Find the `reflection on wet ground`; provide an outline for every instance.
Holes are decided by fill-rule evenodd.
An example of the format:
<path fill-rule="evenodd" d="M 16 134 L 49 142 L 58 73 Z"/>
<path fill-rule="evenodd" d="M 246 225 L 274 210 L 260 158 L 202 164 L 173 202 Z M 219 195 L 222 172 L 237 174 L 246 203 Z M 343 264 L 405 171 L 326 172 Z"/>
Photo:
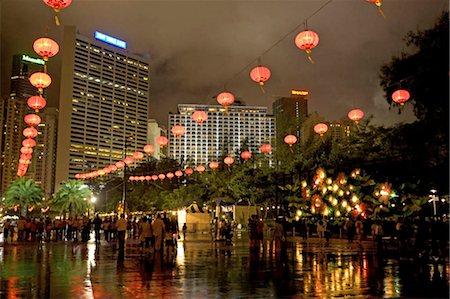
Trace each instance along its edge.
<path fill-rule="evenodd" d="M 420 267 L 412 262 L 381 258 L 376 255 L 370 243 L 364 244 L 363 250 L 342 240 L 332 240 L 327 246 L 316 241 L 289 243 L 286 255 L 278 256 L 267 247 L 260 255 L 249 254 L 248 241 L 238 239 L 232 244 L 214 243 L 200 239 L 178 243 L 174 262 L 167 264 L 160 255 L 142 256 L 139 248 L 129 244 L 126 249 L 124 262 L 117 261 L 118 253 L 115 245 L 102 242 L 99 246 L 92 242 L 87 244 L 57 243 L 39 245 L 21 244 L 0 246 L 0 297 L 5 298 L 119 298 L 182 297 L 201 298 L 228 297 L 232 298 L 305 297 L 329 298 L 333 297 L 372 298 L 389 297 L 448 297 L 448 265 L 427 265 Z"/>

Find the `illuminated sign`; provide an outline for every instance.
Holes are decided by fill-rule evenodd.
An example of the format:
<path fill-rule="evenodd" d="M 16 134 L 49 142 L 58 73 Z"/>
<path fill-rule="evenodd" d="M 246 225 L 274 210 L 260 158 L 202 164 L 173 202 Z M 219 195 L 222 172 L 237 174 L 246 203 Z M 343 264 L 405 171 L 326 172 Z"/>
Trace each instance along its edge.
<path fill-rule="evenodd" d="M 295 89 L 291 90 L 291 95 L 294 95 L 305 96 L 309 94 L 309 92 L 305 90 L 293 90 Z"/>
<path fill-rule="evenodd" d="M 23 54 L 21 59 L 23 60 L 21 61 L 24 61 L 37 64 L 44 65 L 45 65 L 45 61 L 41 59 L 37 58 L 29 57 L 31 56 L 25 55 Z"/>
<path fill-rule="evenodd" d="M 112 45 L 123 49 L 126 49 L 126 42 L 115 38 L 102 33 L 96 31 L 95 33 L 95 37 L 96 39 Z"/>

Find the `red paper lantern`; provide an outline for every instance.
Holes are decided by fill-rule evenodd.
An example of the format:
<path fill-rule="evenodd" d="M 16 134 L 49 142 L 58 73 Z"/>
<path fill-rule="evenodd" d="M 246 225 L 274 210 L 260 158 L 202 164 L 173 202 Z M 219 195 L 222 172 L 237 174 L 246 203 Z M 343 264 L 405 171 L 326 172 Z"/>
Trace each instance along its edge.
<path fill-rule="evenodd" d="M 139 176 L 138 178 L 140 181 L 144 181 L 145 180 L 145 176 Z"/>
<path fill-rule="evenodd" d="M 30 126 L 36 126 L 40 124 L 41 123 L 41 119 L 38 115 L 34 114 L 27 114 L 24 119 L 25 123 L 26 123 Z"/>
<path fill-rule="evenodd" d="M 270 70 L 266 67 L 262 66 L 257 66 L 259 67 L 255 67 L 250 73 L 250 76 L 252 80 L 258 83 L 262 86 L 271 76 L 271 74 Z"/>
<path fill-rule="evenodd" d="M 184 135 L 185 133 L 185 127 L 180 125 L 175 125 L 177 126 L 172 127 L 172 132 L 175 136 L 180 137 Z"/>
<path fill-rule="evenodd" d="M 166 144 L 167 146 L 168 140 L 165 136 L 160 136 L 156 138 L 156 142 L 160 147 L 164 147 Z"/>
<path fill-rule="evenodd" d="M 23 154 L 31 154 L 33 153 L 33 149 L 28 147 L 21 147 L 20 152 Z"/>
<path fill-rule="evenodd" d="M 195 111 L 192 115 L 193 120 L 199 124 L 201 124 L 207 120 L 208 118 L 208 116 L 206 112 L 202 111 Z"/>
<path fill-rule="evenodd" d="M 129 179 L 131 181 L 133 181 L 137 179 L 133 176 L 130 176 Z"/>
<path fill-rule="evenodd" d="M 196 167 L 196 171 L 200 173 L 204 172 L 205 171 L 205 167 L 203 165 L 199 165 Z"/>
<path fill-rule="evenodd" d="M 349 119 L 356 122 L 354 123 L 356 123 L 364 117 L 364 112 L 362 110 L 358 109 L 352 109 L 348 114 Z"/>
<path fill-rule="evenodd" d="M 409 100 L 410 96 L 410 94 L 407 90 L 403 90 L 402 89 L 395 91 L 392 95 L 392 100 L 395 102 L 401 104 L 399 105 L 404 105 L 405 102 Z"/>
<path fill-rule="evenodd" d="M 29 79 L 30 83 L 35 87 L 38 88 L 38 89 L 41 93 L 43 89 L 44 88 L 48 87 L 51 83 L 52 82 L 51 77 L 47 74 L 43 72 L 36 72 L 32 74 Z"/>
<path fill-rule="evenodd" d="M 323 123 L 319 123 L 314 126 L 314 129 L 315 133 L 319 134 L 321 136 L 328 131 L 328 127 L 327 125 Z"/>
<path fill-rule="evenodd" d="M 154 151 L 154 146 L 152 145 L 145 145 L 144 147 L 144 151 L 147 155 L 151 155 Z"/>
<path fill-rule="evenodd" d="M 60 10 L 61 9 L 67 7 L 71 4 L 72 0 L 43 0 L 45 4 L 46 4 L 51 7 L 56 11 L 54 12 L 59 12 Z"/>
<path fill-rule="evenodd" d="M 134 159 L 131 157 L 127 157 L 122 161 L 126 163 L 125 164 L 129 165 L 133 163 L 134 163 Z"/>
<path fill-rule="evenodd" d="M 116 163 L 115 162 L 115 166 L 119 169 L 120 169 L 124 168 L 125 164 L 123 161 L 120 161 Z"/>
<path fill-rule="evenodd" d="M 170 172 L 166 174 L 166 177 L 170 179 L 171 179 L 175 176 L 174 175 L 172 172 Z"/>
<path fill-rule="evenodd" d="M 26 140 L 25 138 L 22 142 L 22 146 L 26 147 L 30 147 L 31 148 L 35 146 L 36 146 L 36 141 L 32 139 L 28 138 Z"/>
<path fill-rule="evenodd" d="M 288 135 L 284 137 L 284 142 L 290 146 L 291 146 L 297 142 L 297 137 L 294 135 Z"/>
<path fill-rule="evenodd" d="M 151 179 L 151 176 L 145 176 L 145 180 L 148 181 L 152 180 Z"/>
<path fill-rule="evenodd" d="M 234 159 L 233 158 L 228 156 L 228 158 L 227 156 L 224 160 L 224 163 L 229 166 L 233 164 L 234 163 Z"/>
<path fill-rule="evenodd" d="M 29 160 L 31 160 L 31 156 L 32 158 L 31 154 L 21 154 L 20 157 L 20 159 Z"/>
<path fill-rule="evenodd" d="M 227 109 L 229 105 L 233 104 L 235 100 L 235 98 L 233 94 L 226 92 L 221 92 L 217 97 L 217 102 L 221 105 L 225 107 Z"/>
<path fill-rule="evenodd" d="M 144 154 L 143 153 L 138 151 L 138 152 L 133 153 L 133 158 L 138 161 L 142 160 L 144 156 Z"/>
<path fill-rule="evenodd" d="M 180 177 L 183 175 L 183 172 L 179 170 L 178 169 L 175 173 L 175 176 Z"/>
<path fill-rule="evenodd" d="M 152 175 L 152 177 L 151 177 L 153 181 L 154 181 L 158 180 L 158 176 L 156 175 Z"/>
<path fill-rule="evenodd" d="M 193 169 L 189 168 L 188 167 L 185 171 L 186 174 L 189 175 L 193 174 Z"/>
<path fill-rule="evenodd" d="M 75 174 L 75 178 L 78 179 L 82 178 L 81 177 L 81 175 L 79 174 Z"/>
<path fill-rule="evenodd" d="M 101 176 L 105 175 L 106 172 L 102 169 L 101 169 L 97 171 L 98 175 Z"/>
<path fill-rule="evenodd" d="M 23 130 L 23 135 L 28 138 L 34 138 L 38 135 L 38 131 L 33 127 L 28 127 Z"/>
<path fill-rule="evenodd" d="M 49 38 L 40 38 L 34 41 L 33 47 L 34 51 L 43 58 L 44 61 L 48 61 L 48 58 L 51 57 L 55 56 L 59 51 L 59 47 L 58 43 L 53 40 Z"/>
<path fill-rule="evenodd" d="M 367 0 L 367 2 L 374 3 L 377 7 L 381 7 L 382 5 L 382 0 Z"/>
<path fill-rule="evenodd" d="M 30 164 L 30 160 L 23 159 L 19 159 L 19 163 L 22 164 Z"/>
<path fill-rule="evenodd" d="M 118 167 L 115 165 L 111 165 L 110 168 L 112 172 L 113 172 L 117 171 Z"/>
<path fill-rule="evenodd" d="M 219 166 L 218 162 L 214 161 L 213 161 L 209 163 L 209 167 L 212 169 L 217 169 Z"/>
<path fill-rule="evenodd" d="M 160 174 L 159 173 L 158 178 L 161 180 L 165 179 L 166 176 L 164 174 Z"/>
<path fill-rule="evenodd" d="M 307 51 L 305 52 L 309 54 L 311 53 L 311 49 L 315 48 L 318 45 L 319 41 L 319 36 L 314 32 L 309 30 L 305 30 L 305 31 L 299 33 L 295 38 L 295 43 L 297 47 L 301 49 Z"/>
<path fill-rule="evenodd" d="M 247 151 L 245 151 L 241 153 L 241 158 L 245 159 L 246 160 L 250 159 L 252 156 L 251 152 Z"/>
<path fill-rule="evenodd" d="M 261 152 L 266 154 L 271 152 L 272 150 L 272 146 L 269 144 L 263 144 L 260 148 L 260 150 Z"/>
<path fill-rule="evenodd" d="M 40 96 L 34 96 L 30 97 L 27 101 L 28 106 L 33 109 L 37 112 L 41 109 L 43 109 L 46 105 L 46 101 L 43 97 L 39 95 Z"/>

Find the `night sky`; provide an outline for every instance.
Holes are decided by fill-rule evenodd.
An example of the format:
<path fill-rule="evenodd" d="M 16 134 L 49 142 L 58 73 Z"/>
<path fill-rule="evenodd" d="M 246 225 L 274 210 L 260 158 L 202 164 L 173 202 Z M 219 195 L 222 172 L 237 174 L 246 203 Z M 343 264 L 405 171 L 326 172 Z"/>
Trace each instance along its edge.
<path fill-rule="evenodd" d="M 176 112 L 177 103 L 214 104 L 213 97 L 223 90 L 224 83 L 318 9 L 327 0 L 292 1 L 109 1 L 73 0 L 73 4 L 59 14 L 62 25 L 76 25 L 82 35 L 93 37 L 94 31 L 100 31 L 127 41 L 129 51 L 146 55 L 151 62 L 150 112 L 149 116 L 166 126 L 169 112 Z M 320 43 L 313 51 L 312 55 L 316 63 L 311 65 L 304 52 L 296 47 L 293 41 L 296 34 L 303 30 L 303 25 L 260 59 L 263 64 L 271 69 L 272 77 L 267 83 L 264 94 L 249 77 L 250 67 L 238 75 L 227 86 L 230 91 L 250 105 L 271 106 L 273 101 L 280 96 L 289 96 L 291 88 L 310 90 L 309 113 L 316 111 L 330 121 L 344 117 L 350 109 L 357 107 L 374 116 L 374 123 L 389 125 L 396 123 L 414 120 L 411 107 L 407 105 L 400 116 L 395 109 L 389 111 L 378 78 L 380 66 L 407 48 L 402 39 L 409 30 L 426 29 L 431 26 L 444 9 L 448 10 L 448 0 L 385 0 L 382 7 L 387 19 L 380 16 L 375 5 L 362 0 L 335 0 L 307 21 L 308 27 L 320 35 Z M 9 91 L 9 80 L 12 55 L 19 53 L 34 55 L 32 44 L 36 38 L 45 35 L 48 27 L 49 37 L 62 41 L 62 27 L 56 28 L 52 10 L 40 0 L 1 0 L 1 45 L 2 97 L 6 96 Z M 49 63 L 49 71 L 56 83 L 49 88 L 49 106 L 57 106 L 58 91 L 58 74 L 61 67 L 59 58 L 52 58 Z"/>

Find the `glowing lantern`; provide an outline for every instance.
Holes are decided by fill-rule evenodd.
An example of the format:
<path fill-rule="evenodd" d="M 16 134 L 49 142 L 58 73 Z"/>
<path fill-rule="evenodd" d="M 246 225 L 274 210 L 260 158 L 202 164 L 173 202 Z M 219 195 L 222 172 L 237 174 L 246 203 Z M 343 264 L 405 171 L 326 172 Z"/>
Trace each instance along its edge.
<path fill-rule="evenodd" d="M 28 127 L 23 130 L 23 135 L 28 138 L 34 138 L 38 135 L 38 131 L 33 127 Z"/>
<path fill-rule="evenodd" d="M 158 180 L 158 176 L 157 175 L 153 175 L 152 174 L 151 179 L 154 181 Z"/>
<path fill-rule="evenodd" d="M 30 164 L 30 160 L 20 159 L 19 158 L 19 163 L 22 164 Z"/>
<path fill-rule="evenodd" d="M 192 115 L 193 120 L 199 124 L 201 124 L 205 122 L 208 118 L 208 116 L 206 112 L 202 111 L 195 111 Z"/>
<path fill-rule="evenodd" d="M 305 50 L 311 63 L 315 63 L 314 62 L 310 56 L 311 52 L 311 49 L 315 48 L 318 45 L 319 41 L 319 36 L 314 32 L 309 30 L 305 30 L 305 31 L 299 33 L 295 38 L 295 42 L 296 46 L 302 50 Z"/>
<path fill-rule="evenodd" d="M 180 125 L 175 125 L 177 126 L 172 127 L 172 132 L 175 136 L 180 137 L 184 135 L 185 133 L 185 127 Z"/>
<path fill-rule="evenodd" d="M 20 159 L 27 160 L 31 160 L 31 156 L 32 158 L 31 154 L 21 154 L 20 157 Z"/>
<path fill-rule="evenodd" d="M 102 169 L 100 170 L 97 171 L 97 172 L 99 176 L 101 176 L 105 175 L 105 171 Z"/>
<path fill-rule="evenodd" d="M 135 177 L 134 176 L 130 176 L 129 179 L 130 181 L 134 181 L 135 179 Z"/>
<path fill-rule="evenodd" d="M 120 161 L 116 163 L 115 162 L 115 166 L 119 169 L 120 169 L 124 168 L 125 164 L 123 161 Z"/>
<path fill-rule="evenodd" d="M 364 117 L 364 112 L 362 110 L 358 109 L 352 109 L 348 114 L 349 119 L 355 121 L 355 123 L 356 123 Z"/>
<path fill-rule="evenodd" d="M 167 178 L 172 179 L 174 176 L 175 175 L 171 172 L 170 172 L 166 174 Z"/>
<path fill-rule="evenodd" d="M 185 171 L 186 174 L 189 175 L 193 174 L 193 169 L 191 168 L 187 168 Z"/>
<path fill-rule="evenodd" d="M 76 179 L 80 179 L 81 177 L 81 175 L 80 174 L 76 174 L 75 177 Z"/>
<path fill-rule="evenodd" d="M 164 174 L 160 174 L 159 173 L 158 178 L 161 180 L 165 179 L 166 176 Z"/>
<path fill-rule="evenodd" d="M 179 170 L 178 169 L 175 173 L 175 176 L 180 177 L 183 175 L 183 172 Z"/>
<path fill-rule="evenodd" d="M 133 153 L 133 158 L 138 161 L 142 160 L 144 156 L 145 155 L 141 152 L 137 152 Z"/>
<path fill-rule="evenodd" d="M 139 176 L 138 178 L 140 181 L 144 181 L 145 180 L 145 176 Z"/>
<path fill-rule="evenodd" d="M 144 147 L 144 151 L 147 155 L 151 155 L 154 151 L 154 146 L 152 145 L 145 145 Z"/>
<path fill-rule="evenodd" d="M 205 167 L 203 165 L 199 165 L 196 167 L 196 171 L 200 173 L 204 172 L 205 171 Z"/>
<path fill-rule="evenodd" d="M 57 13 L 62 9 L 70 5 L 72 1 L 73 0 L 43 0 L 44 2 L 44 3 L 53 8 L 53 10 Z M 60 24 L 59 19 L 55 14 L 55 22 L 58 27 Z"/>
<path fill-rule="evenodd" d="M 33 47 L 34 51 L 43 58 L 44 61 L 48 61 L 48 58 L 51 57 L 55 56 L 59 51 L 59 47 L 58 43 L 53 40 L 49 38 L 39 38 L 34 42 Z"/>
<path fill-rule="evenodd" d="M 145 180 L 150 181 L 151 180 L 151 176 L 145 176 Z"/>
<path fill-rule="evenodd" d="M 229 166 L 233 164 L 234 163 L 234 159 L 231 157 L 227 157 L 224 159 L 224 163 Z"/>
<path fill-rule="evenodd" d="M 46 101 L 43 97 L 39 95 L 40 96 L 34 96 L 30 97 L 27 101 L 28 106 L 33 109 L 37 112 L 41 109 L 43 109 L 46 105 Z"/>
<path fill-rule="evenodd" d="M 217 169 L 219 166 L 218 162 L 214 161 L 213 161 L 209 163 L 209 167 L 212 169 Z"/>
<path fill-rule="evenodd" d="M 242 159 L 247 160 L 251 158 L 252 156 L 251 152 L 247 151 L 245 151 L 241 153 L 241 158 L 244 158 Z"/>
<path fill-rule="evenodd" d="M 41 123 L 41 119 L 38 115 L 34 114 L 27 114 L 24 119 L 25 123 L 26 123 L 30 126 L 36 126 L 40 124 Z"/>
<path fill-rule="evenodd" d="M 36 146 L 36 141 L 32 139 L 28 138 L 26 140 L 25 138 L 22 142 L 22 146 L 26 147 L 30 147 L 31 148 L 35 146 Z"/>
<path fill-rule="evenodd" d="M 21 153 L 24 154 L 31 154 L 33 153 L 33 149 L 28 147 L 22 147 L 20 150 Z"/>
<path fill-rule="evenodd" d="M 228 106 L 232 104 L 233 104 L 235 99 L 233 94 L 226 92 L 221 92 L 217 97 L 217 101 L 220 105 L 224 106 L 226 110 L 228 110 Z"/>
<path fill-rule="evenodd" d="M 328 131 L 328 127 L 327 125 L 323 123 L 319 123 L 314 126 L 314 129 L 315 133 L 319 134 L 321 136 Z"/>
<path fill-rule="evenodd" d="M 164 147 L 166 144 L 167 146 L 168 140 L 165 136 L 160 136 L 156 138 L 156 142 L 160 147 Z"/>
<path fill-rule="evenodd" d="M 261 152 L 266 154 L 271 152 L 272 150 L 272 146 L 269 144 L 263 144 L 260 148 L 260 150 Z"/>
<path fill-rule="evenodd" d="M 392 100 L 395 102 L 401 104 L 399 105 L 404 105 L 405 102 L 409 100 L 410 96 L 410 94 L 407 90 L 403 90 L 402 89 L 395 91 L 392 95 Z"/>
<path fill-rule="evenodd" d="M 43 72 L 36 72 L 32 74 L 29 79 L 30 83 L 35 87 L 42 93 L 43 88 L 44 88 L 48 87 L 51 83 L 52 82 L 51 77 L 47 74 Z"/>
<path fill-rule="evenodd" d="M 257 66 L 259 67 L 255 67 L 250 73 L 250 76 L 252 80 L 258 83 L 259 83 L 259 85 L 263 86 L 266 81 L 271 77 L 271 73 L 269 69 L 267 67 L 261 66 Z"/>
<path fill-rule="evenodd" d="M 367 0 L 367 2 L 374 3 L 378 8 L 378 10 L 381 16 L 385 17 L 385 16 L 381 8 L 382 4 L 382 0 Z"/>
<path fill-rule="evenodd" d="M 131 157 L 127 157 L 122 161 L 126 164 L 129 165 L 133 163 L 134 161 L 135 160 Z"/>
<path fill-rule="evenodd" d="M 297 137 L 293 135 L 287 135 L 286 137 L 285 135 L 284 142 L 290 146 L 291 146 L 297 142 Z"/>

